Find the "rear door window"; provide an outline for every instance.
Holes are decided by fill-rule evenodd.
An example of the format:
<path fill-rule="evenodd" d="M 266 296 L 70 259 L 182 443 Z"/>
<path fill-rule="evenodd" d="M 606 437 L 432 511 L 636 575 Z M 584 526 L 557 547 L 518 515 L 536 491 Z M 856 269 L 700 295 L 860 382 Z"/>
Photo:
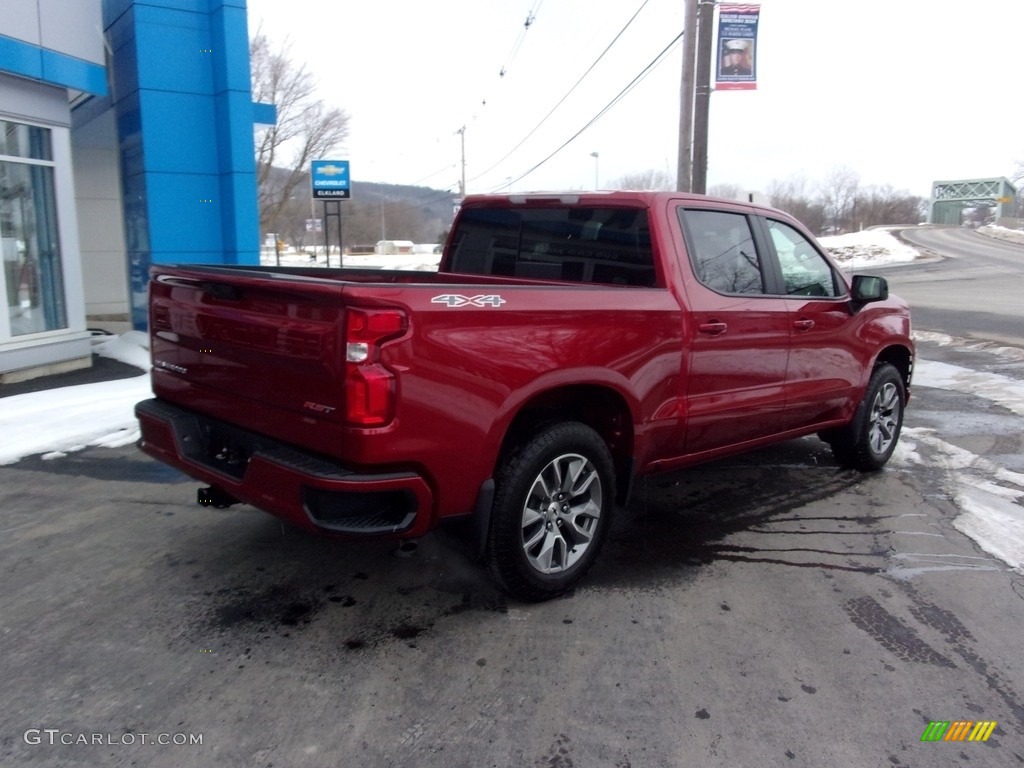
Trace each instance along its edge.
<path fill-rule="evenodd" d="M 687 247 L 694 272 L 701 283 L 712 290 L 724 294 L 760 295 L 765 293 L 764 271 L 754 241 L 748 218 L 742 214 L 719 211 L 679 209 L 679 216 L 687 241 Z"/>

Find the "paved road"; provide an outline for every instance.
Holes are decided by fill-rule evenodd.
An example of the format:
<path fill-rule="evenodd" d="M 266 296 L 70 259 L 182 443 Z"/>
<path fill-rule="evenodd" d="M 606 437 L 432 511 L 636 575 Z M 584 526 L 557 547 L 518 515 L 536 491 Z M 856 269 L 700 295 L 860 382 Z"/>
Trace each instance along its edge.
<path fill-rule="evenodd" d="M 897 292 L 913 303 L 916 327 L 937 330 L 948 329 L 960 336 L 1020 344 L 1024 334 L 1024 245 L 987 237 L 969 229 L 930 227 L 903 231 L 902 236 L 915 245 L 945 255 L 944 259 L 925 264 L 903 265 L 886 270 Z"/>
<path fill-rule="evenodd" d="M 812 438 L 647 482 L 619 517 L 602 559 L 574 595 L 537 606 L 510 601 L 494 590 L 457 531 L 428 535 L 412 557 L 399 557 L 391 544 L 336 544 L 309 537 L 245 507 L 216 512 L 194 506 L 194 484 L 130 448 L 88 450 L 51 462 L 33 458 L 0 469 L 0 766 L 413 766 L 420 768 L 503 766 L 1001 766 L 1024 764 L 1024 658 L 1019 649 L 1024 616 L 1024 577 L 981 549 L 955 526 L 970 495 L 985 492 L 1015 504 L 1023 489 L 1003 460 L 1023 453 L 1019 415 L 977 395 L 917 387 L 901 452 L 885 472 L 869 475 L 837 470 L 823 444 Z M 1019 367 L 993 347 L 924 344 L 921 356 L 1024 378 Z M 921 734 L 932 720 L 997 721 L 986 743 L 921 743 Z M 202 738 L 202 745 L 152 744 L 162 741 Z"/>

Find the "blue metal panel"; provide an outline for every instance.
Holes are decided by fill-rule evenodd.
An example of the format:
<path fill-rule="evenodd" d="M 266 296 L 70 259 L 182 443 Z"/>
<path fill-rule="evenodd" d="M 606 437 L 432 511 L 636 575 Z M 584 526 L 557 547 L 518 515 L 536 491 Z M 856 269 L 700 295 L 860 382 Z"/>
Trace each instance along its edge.
<path fill-rule="evenodd" d="M 139 85 L 138 78 L 138 65 L 134 31 L 134 12 L 128 11 L 117 16 L 105 30 L 105 37 L 111 48 L 111 60 L 110 65 L 113 72 L 114 94 L 115 99 L 138 90 Z"/>
<path fill-rule="evenodd" d="M 214 92 L 233 90 L 249 92 L 251 87 L 250 66 L 247 44 L 244 50 L 230 41 L 248 40 L 247 14 L 244 5 L 240 7 L 226 7 L 212 16 L 212 40 L 216 50 L 220 55 L 213 58 L 214 70 Z"/>
<path fill-rule="evenodd" d="M 109 28 L 118 18 L 124 14 L 135 4 L 135 0 L 102 0 L 102 5 L 103 23 L 105 28 Z"/>
<path fill-rule="evenodd" d="M 226 263 L 231 263 L 255 265 L 259 264 L 259 224 L 257 208 L 248 204 L 253 194 L 253 179 L 249 173 L 233 173 L 221 175 L 221 194 L 224 210 L 233 211 L 236 219 L 233 227 L 225 227 L 224 255 Z"/>
<path fill-rule="evenodd" d="M 253 110 L 253 122 L 257 125 L 272 125 L 276 124 L 277 118 L 276 105 L 272 104 L 258 103 L 254 102 L 252 106 Z"/>
<path fill-rule="evenodd" d="M 150 236 L 154 263 L 167 263 L 167 253 L 177 251 L 191 251 L 202 255 L 199 261 L 215 263 L 221 262 L 224 245 L 221 216 L 220 177 L 214 173 L 207 174 L 157 173 L 149 172 L 146 176 Z"/>
<path fill-rule="evenodd" d="M 107 43 L 115 57 L 119 54 L 120 50 L 134 41 L 134 13 L 131 9 L 131 3 L 126 0 L 117 14 L 107 14 L 109 2 L 104 0 L 104 36 Z"/>
<path fill-rule="evenodd" d="M 224 221 L 224 263 L 259 264 L 259 219 L 256 201 L 256 173 L 253 142 L 254 121 L 251 94 L 247 15 L 244 0 L 211 0 L 212 14 L 212 37 L 224 52 L 223 56 L 214 59 L 214 87 L 217 94 L 218 136 Z"/>
<path fill-rule="evenodd" d="M 220 169 L 217 141 L 218 131 L 213 96 L 147 89 L 140 92 L 147 170 L 153 172 L 211 173 Z M 187 128 L 180 122 L 187 117 Z"/>
<path fill-rule="evenodd" d="M 105 68 L 96 64 L 45 49 L 42 54 L 43 79 L 48 82 L 98 95 L 106 95 L 108 91 L 107 80 Z"/>
<path fill-rule="evenodd" d="M 138 73 L 140 87 L 164 90 L 209 94 L 213 89 L 212 75 L 214 54 L 208 16 L 199 13 L 140 5 L 135 10 L 135 32 L 139 54 Z"/>
<path fill-rule="evenodd" d="M 0 62 L 2 62 L 2 70 L 9 73 L 35 79 L 42 79 L 42 66 L 41 49 L 37 46 L 5 36 L 0 35 Z"/>
<path fill-rule="evenodd" d="M 202 14 L 208 14 L 219 4 L 213 0 L 136 0 L 135 5 L 138 7 L 155 9 L 159 11 L 169 11 L 173 13 L 181 11 Z"/>
<path fill-rule="evenodd" d="M 255 173 L 255 165 L 253 139 L 252 103 L 248 93 L 230 91 L 219 95 L 216 99 L 218 126 L 238 126 L 247 125 L 250 129 L 244 133 L 238 130 L 222 130 L 218 132 L 217 147 L 220 157 L 220 167 L 222 171 L 247 171 Z"/>
<path fill-rule="evenodd" d="M 144 314 L 137 313 L 138 293 L 148 263 L 259 263 L 259 236 L 253 137 L 253 110 L 249 80 L 248 38 L 244 0 L 104 0 L 104 20 L 114 48 L 115 94 L 125 190 L 126 226 L 138 230 L 129 236 L 130 273 L 134 324 L 145 328 Z"/>
<path fill-rule="evenodd" d="M 55 51 L 0 35 L 0 70 L 65 88 L 71 88 L 98 95 L 107 95 L 107 82 L 105 70 L 102 66 Z"/>

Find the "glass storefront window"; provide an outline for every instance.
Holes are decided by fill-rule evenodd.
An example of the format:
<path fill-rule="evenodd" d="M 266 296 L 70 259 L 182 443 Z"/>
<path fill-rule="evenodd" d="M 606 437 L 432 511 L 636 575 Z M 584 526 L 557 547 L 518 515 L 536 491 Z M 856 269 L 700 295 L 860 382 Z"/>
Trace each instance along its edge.
<path fill-rule="evenodd" d="M 38 160 L 52 161 L 50 134 L 49 129 L 40 127 L 0 120 L 0 155 L 27 158 Z"/>
<path fill-rule="evenodd" d="M 49 129 L 0 120 L 0 257 L 3 263 L 3 277 L 11 335 L 16 336 L 65 328 L 67 321 L 56 213 L 54 176 Z"/>

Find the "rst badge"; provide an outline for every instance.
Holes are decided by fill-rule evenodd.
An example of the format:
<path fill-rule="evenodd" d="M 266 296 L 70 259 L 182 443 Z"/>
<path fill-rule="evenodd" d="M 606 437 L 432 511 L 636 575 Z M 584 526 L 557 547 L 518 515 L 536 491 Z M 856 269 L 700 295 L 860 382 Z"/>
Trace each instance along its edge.
<path fill-rule="evenodd" d="M 437 304 L 442 304 L 452 308 L 469 306 L 478 307 L 498 307 L 507 302 L 499 295 L 483 295 L 469 296 L 454 294 L 444 294 L 432 298 L 430 303 Z"/>

